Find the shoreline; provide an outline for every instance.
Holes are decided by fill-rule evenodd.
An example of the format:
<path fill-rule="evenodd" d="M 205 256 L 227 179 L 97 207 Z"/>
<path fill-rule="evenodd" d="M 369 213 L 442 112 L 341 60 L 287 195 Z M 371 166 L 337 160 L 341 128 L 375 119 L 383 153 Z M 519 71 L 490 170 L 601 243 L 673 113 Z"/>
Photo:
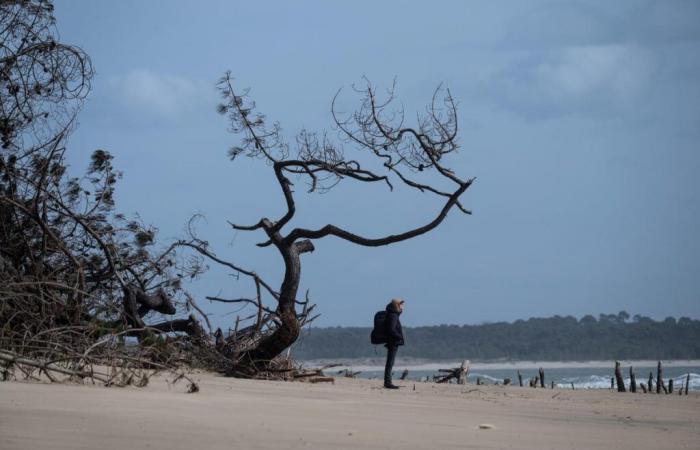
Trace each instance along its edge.
<path fill-rule="evenodd" d="M 470 363 L 470 370 L 540 369 L 562 369 L 609 368 L 614 366 L 615 360 L 605 361 L 487 361 L 481 362 L 475 361 Z M 350 359 L 339 358 L 334 360 L 329 359 L 302 361 L 305 366 L 316 368 L 329 364 L 341 364 L 333 368 L 338 370 L 351 369 L 361 371 L 378 371 L 384 369 L 384 358 L 372 358 Z M 406 359 L 397 358 L 394 366 L 395 370 L 404 369 L 416 371 L 436 371 L 440 369 L 459 367 L 462 361 L 433 361 Z M 658 360 L 619 360 L 623 367 L 633 366 L 637 368 L 656 368 Z M 700 367 L 700 360 L 662 360 L 663 367 Z"/>

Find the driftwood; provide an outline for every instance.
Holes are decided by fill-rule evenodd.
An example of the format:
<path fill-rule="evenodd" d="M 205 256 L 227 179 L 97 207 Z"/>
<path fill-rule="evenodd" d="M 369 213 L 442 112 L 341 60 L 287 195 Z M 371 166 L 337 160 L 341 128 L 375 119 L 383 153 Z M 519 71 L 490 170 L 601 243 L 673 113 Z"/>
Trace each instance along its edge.
<path fill-rule="evenodd" d="M 313 377 L 306 380 L 311 383 L 329 382 L 333 384 L 334 384 L 335 380 L 333 377 Z"/>
<path fill-rule="evenodd" d="M 467 375 L 469 370 L 469 360 L 463 360 L 463 361 L 459 369 L 458 380 L 458 384 L 462 385 L 466 384 Z"/>
<path fill-rule="evenodd" d="M 640 388 L 642 389 L 643 393 L 647 393 L 647 388 L 646 386 L 643 382 L 639 384 Z"/>
<path fill-rule="evenodd" d="M 400 380 L 406 380 L 406 377 L 407 379 L 409 373 L 408 369 L 404 369 L 400 378 Z"/>
<path fill-rule="evenodd" d="M 504 386 L 510 385 L 511 383 L 511 378 L 504 378 L 503 383 Z"/>
<path fill-rule="evenodd" d="M 438 374 L 433 376 L 433 380 L 437 383 L 444 383 L 449 382 L 453 379 L 457 379 L 458 384 L 465 384 L 467 376 L 469 369 L 469 360 L 464 360 L 460 367 L 449 369 L 439 369 L 438 372 L 445 374 L 443 375 Z"/>

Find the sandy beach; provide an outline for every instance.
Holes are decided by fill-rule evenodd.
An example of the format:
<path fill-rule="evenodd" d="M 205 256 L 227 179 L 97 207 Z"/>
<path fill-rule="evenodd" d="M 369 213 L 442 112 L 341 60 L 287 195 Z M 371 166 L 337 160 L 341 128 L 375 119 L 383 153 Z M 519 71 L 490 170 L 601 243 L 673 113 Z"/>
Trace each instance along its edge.
<path fill-rule="evenodd" d="M 404 387 L 398 391 L 381 390 L 376 381 L 339 378 L 332 384 L 252 381 L 225 378 L 209 374 L 198 374 L 201 392 L 186 395 L 184 384 L 171 386 L 162 379 L 153 380 L 147 388 L 107 388 L 95 386 L 59 385 L 13 382 L 0 383 L 0 449 L 213 449 L 348 448 L 381 449 L 513 448 L 522 449 L 601 449 L 605 448 L 668 449 L 698 448 L 700 441 L 700 395 L 694 391 L 688 396 L 666 395 L 620 394 L 606 390 L 531 389 L 510 386 L 438 385 L 431 383 L 397 382 Z"/>

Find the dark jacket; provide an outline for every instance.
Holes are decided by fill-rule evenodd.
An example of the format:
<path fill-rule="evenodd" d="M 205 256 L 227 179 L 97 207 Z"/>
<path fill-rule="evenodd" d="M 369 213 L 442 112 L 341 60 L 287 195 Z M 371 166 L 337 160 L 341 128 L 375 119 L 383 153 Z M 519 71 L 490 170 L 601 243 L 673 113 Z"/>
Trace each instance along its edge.
<path fill-rule="evenodd" d="M 404 345 L 404 339 L 402 331 L 402 328 L 399 317 L 401 312 L 395 310 L 391 302 L 386 307 L 387 316 L 386 317 L 386 329 L 388 345 Z"/>

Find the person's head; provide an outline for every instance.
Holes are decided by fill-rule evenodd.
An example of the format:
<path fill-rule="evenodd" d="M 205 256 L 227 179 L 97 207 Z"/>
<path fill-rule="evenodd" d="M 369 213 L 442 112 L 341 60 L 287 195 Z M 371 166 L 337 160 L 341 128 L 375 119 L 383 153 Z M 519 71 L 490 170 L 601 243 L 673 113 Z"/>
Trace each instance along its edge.
<path fill-rule="evenodd" d="M 391 300 L 391 303 L 395 311 L 400 312 L 402 312 L 403 311 L 404 301 L 398 298 L 395 298 Z"/>

